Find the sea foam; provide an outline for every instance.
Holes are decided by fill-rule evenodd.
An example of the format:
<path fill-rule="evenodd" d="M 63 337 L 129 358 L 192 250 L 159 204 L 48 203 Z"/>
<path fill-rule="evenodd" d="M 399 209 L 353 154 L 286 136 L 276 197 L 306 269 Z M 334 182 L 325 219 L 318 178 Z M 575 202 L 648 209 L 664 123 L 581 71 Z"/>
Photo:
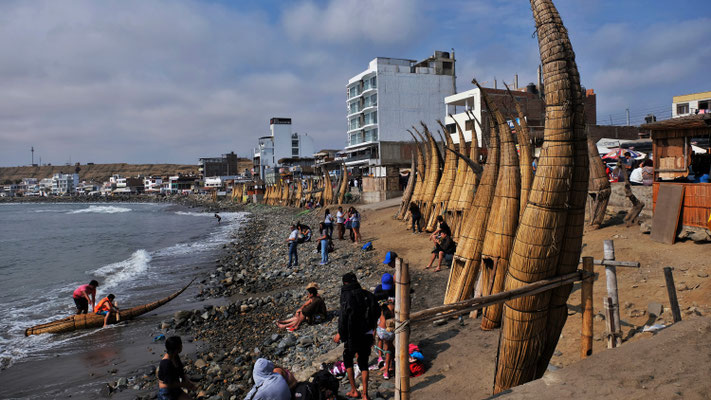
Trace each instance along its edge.
<path fill-rule="evenodd" d="M 104 279 L 101 284 L 102 288 L 111 288 L 116 286 L 122 282 L 131 280 L 144 273 L 148 270 L 149 264 L 153 257 L 144 249 L 139 249 L 132 254 L 131 257 L 125 260 L 106 265 L 94 271 L 95 275 Z"/>
<path fill-rule="evenodd" d="M 114 206 L 98 206 L 92 205 L 88 207 L 88 208 L 70 211 L 66 213 L 69 214 L 94 213 L 108 214 L 123 213 L 132 211 L 130 208 Z"/>

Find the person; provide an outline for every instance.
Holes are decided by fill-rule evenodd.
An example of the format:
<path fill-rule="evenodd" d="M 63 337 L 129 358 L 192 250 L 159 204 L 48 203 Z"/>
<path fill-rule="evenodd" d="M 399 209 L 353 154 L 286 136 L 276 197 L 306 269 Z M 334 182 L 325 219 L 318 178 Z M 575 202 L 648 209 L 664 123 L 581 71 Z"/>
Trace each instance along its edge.
<path fill-rule="evenodd" d="M 642 177 L 643 185 L 647 186 L 651 186 L 654 181 L 654 172 L 653 161 L 650 159 L 645 159 L 642 164 Z"/>
<path fill-rule="evenodd" d="M 394 301 L 394 297 L 390 297 L 381 303 L 381 313 L 376 330 L 376 334 L 378 342 L 377 349 L 379 356 L 377 365 L 383 372 L 383 379 L 388 380 L 394 371 L 394 366 L 392 362 L 392 358 L 394 350 L 395 328 Z"/>
<path fill-rule="evenodd" d="M 115 295 L 110 293 L 108 296 L 100 300 L 95 309 L 95 314 L 105 316 L 104 321 L 103 327 L 107 327 L 109 319 L 112 315 L 116 315 L 117 323 L 119 318 L 119 310 L 114 301 Z"/>
<path fill-rule="evenodd" d="M 643 185 L 644 181 L 643 176 L 643 166 L 640 164 L 637 168 L 633 169 L 629 176 L 629 181 L 631 185 Z"/>
<path fill-rule="evenodd" d="M 352 222 L 351 217 L 352 219 L 352 209 L 354 208 L 350 207 L 347 213 L 347 217 L 345 221 L 345 228 L 348 229 L 349 233 L 349 237 L 352 242 L 356 241 L 355 240 L 355 236 L 353 231 Z"/>
<path fill-rule="evenodd" d="M 396 252 L 392 251 L 390 251 L 386 253 L 386 255 L 383 264 L 387 264 L 389 267 L 394 268 L 395 266 L 395 261 L 398 256 Z"/>
<path fill-rule="evenodd" d="M 264 358 L 259 358 L 254 364 L 252 376 L 255 384 L 245 398 L 245 400 L 291 400 L 291 390 L 286 376 L 290 376 L 290 373 L 282 368 L 277 367 L 270 361 Z"/>
<path fill-rule="evenodd" d="M 377 321 L 371 325 L 368 310 L 377 307 L 372 294 L 361 288 L 354 273 L 350 272 L 343 275 L 340 302 L 340 308 L 338 326 L 338 332 L 334 337 L 334 343 L 344 342 L 343 359 L 351 389 L 345 396 L 353 398 L 361 397 L 361 393 L 357 390 L 354 371 L 354 357 L 357 357 L 357 362 L 361 371 L 362 389 L 362 400 L 368 400 L 368 362 L 373 342 L 373 332 Z"/>
<path fill-rule="evenodd" d="M 77 310 L 76 314 L 88 314 L 88 309 L 89 303 L 91 303 L 92 313 L 95 308 L 95 303 L 96 289 L 99 285 L 98 281 L 92 279 L 89 284 L 82 285 L 77 288 L 73 293 L 73 299 L 75 303 Z"/>
<path fill-rule="evenodd" d="M 309 226 L 298 222 L 296 226 L 299 231 L 298 239 L 298 243 L 301 243 L 310 242 L 312 237 L 312 232 Z"/>
<path fill-rule="evenodd" d="M 283 320 L 277 322 L 278 328 L 292 331 L 297 330 L 304 321 L 310 324 L 317 324 L 326 320 L 327 314 L 327 309 L 324 300 L 318 293 L 319 286 L 314 282 L 308 284 L 306 288 L 307 294 L 307 301 L 298 309 L 296 311 L 293 317 Z"/>
<path fill-rule="evenodd" d="M 332 217 L 329 209 L 325 209 L 324 223 L 326 230 L 327 228 L 329 238 L 333 237 L 332 236 L 333 230 L 333 219 Z"/>
<path fill-rule="evenodd" d="M 386 300 L 391 297 L 395 298 L 395 293 L 394 280 L 393 275 L 389 273 L 384 273 L 381 278 L 381 284 L 376 287 L 374 291 L 374 296 L 377 301 L 382 301 Z"/>
<path fill-rule="evenodd" d="M 442 263 L 445 257 L 453 255 L 456 249 L 456 245 L 452 239 L 448 231 L 443 230 L 435 241 L 435 246 L 432 252 L 431 258 L 429 263 L 425 269 L 429 269 L 432 265 L 435 259 L 438 258 L 438 265 L 434 272 L 439 272 L 441 269 Z"/>
<path fill-rule="evenodd" d="M 353 240 L 356 244 L 357 243 L 359 242 L 361 238 L 360 231 L 360 215 L 358 211 L 353 207 L 350 208 L 351 212 L 351 217 L 350 217 L 353 234 L 354 235 Z"/>
<path fill-rule="evenodd" d="M 158 400 L 186 400 L 191 398 L 182 389 L 195 390 L 195 385 L 186 377 L 183 365 L 179 355 L 182 350 L 182 342 L 180 336 L 172 336 L 167 338 L 165 344 L 166 352 L 161 361 L 157 372 L 159 389 L 158 396 Z"/>
<path fill-rule="evenodd" d="M 319 243 L 321 254 L 321 260 L 320 265 L 326 265 L 328 262 L 328 254 L 329 240 L 330 236 L 328 234 L 328 230 L 325 223 L 321 222 L 319 228 L 321 235 L 319 239 L 320 243 Z"/>
<path fill-rule="evenodd" d="M 216 214 L 215 212 L 214 216 L 217 220 L 218 224 L 221 223 L 221 219 L 222 219 L 217 212 Z"/>
<path fill-rule="evenodd" d="M 345 219 L 345 215 L 341 206 L 339 206 L 336 215 L 336 225 L 338 229 L 338 239 L 340 240 L 344 240 L 345 226 L 344 228 Z"/>
<path fill-rule="evenodd" d="M 443 217 L 439 214 L 436 218 L 436 228 L 434 232 L 430 235 L 430 240 L 434 242 L 437 240 L 442 232 L 446 232 L 448 234 L 447 235 L 451 236 L 451 230 L 447 223 L 445 222 Z"/>
<path fill-rule="evenodd" d="M 288 263 L 288 267 L 292 267 L 292 261 L 294 266 L 298 266 L 298 255 L 297 251 L 298 239 L 299 231 L 293 223 L 290 227 L 291 229 L 291 233 L 286 241 L 289 247 L 288 258 L 289 259 Z"/>
<path fill-rule="evenodd" d="M 422 214 L 420 209 L 418 205 L 414 202 L 410 202 L 409 209 L 411 216 L 411 228 L 414 234 L 416 232 L 415 227 L 417 224 L 417 232 L 422 232 L 422 228 L 421 224 Z"/>

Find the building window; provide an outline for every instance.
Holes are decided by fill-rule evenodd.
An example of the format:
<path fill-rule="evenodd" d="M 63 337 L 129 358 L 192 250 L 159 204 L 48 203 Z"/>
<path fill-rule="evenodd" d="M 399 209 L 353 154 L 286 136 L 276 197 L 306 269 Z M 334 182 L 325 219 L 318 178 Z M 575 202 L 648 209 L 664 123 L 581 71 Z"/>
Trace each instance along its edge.
<path fill-rule="evenodd" d="M 362 143 L 363 143 L 363 136 L 362 132 L 357 132 L 349 135 L 349 145 L 356 145 Z"/>
<path fill-rule="evenodd" d="M 374 124 L 378 123 L 377 122 L 377 111 L 373 112 L 372 112 L 365 115 L 365 125 Z"/>
<path fill-rule="evenodd" d="M 361 127 L 360 118 L 356 117 L 349 120 L 349 130 L 357 129 Z"/>
<path fill-rule="evenodd" d="M 677 104 L 677 115 L 689 114 L 689 104 L 687 103 L 683 103 L 681 104 Z"/>
<path fill-rule="evenodd" d="M 297 139 L 292 139 L 292 147 L 294 147 L 298 148 L 299 146 L 299 140 Z"/>
<path fill-rule="evenodd" d="M 707 110 L 711 108 L 710 106 L 711 104 L 711 100 L 706 100 L 702 101 L 699 101 L 698 105 L 698 109 L 701 110 Z"/>
<path fill-rule="evenodd" d="M 348 108 L 349 114 L 353 114 L 361 111 L 362 108 L 360 106 L 360 101 L 356 100 L 358 101 L 354 101 L 349 104 L 349 110 Z"/>
<path fill-rule="evenodd" d="M 378 129 L 376 128 L 377 129 L 373 129 L 365 131 L 365 140 L 366 142 L 370 142 L 377 141 L 378 139 Z"/>
<path fill-rule="evenodd" d="M 370 96 L 365 99 L 364 108 L 370 107 L 377 106 L 377 94 L 373 94 L 375 95 Z"/>
<path fill-rule="evenodd" d="M 299 151 L 298 147 L 296 148 L 292 148 L 292 156 L 295 157 L 299 156 Z"/>
<path fill-rule="evenodd" d="M 361 94 L 362 92 L 360 85 L 354 85 L 348 89 L 348 97 L 349 99 L 357 96 Z"/>

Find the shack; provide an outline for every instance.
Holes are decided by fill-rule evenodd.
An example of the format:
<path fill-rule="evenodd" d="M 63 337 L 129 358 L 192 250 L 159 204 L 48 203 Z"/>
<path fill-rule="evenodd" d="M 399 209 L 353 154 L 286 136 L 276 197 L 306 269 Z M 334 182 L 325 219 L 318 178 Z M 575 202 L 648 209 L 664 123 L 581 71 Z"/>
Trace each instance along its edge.
<path fill-rule="evenodd" d="M 711 136 L 711 114 L 698 114 L 640 125 L 642 130 L 648 131 L 653 142 L 654 180 L 653 187 L 653 202 L 655 209 L 659 190 L 661 185 L 683 185 L 683 200 L 680 219 L 683 226 L 706 228 L 711 214 L 711 183 L 699 183 L 699 177 L 710 173 L 711 157 L 707 149 L 705 154 L 694 153 L 692 149 L 692 143 L 699 141 L 707 142 Z M 694 177 L 696 182 L 689 181 L 689 177 Z"/>

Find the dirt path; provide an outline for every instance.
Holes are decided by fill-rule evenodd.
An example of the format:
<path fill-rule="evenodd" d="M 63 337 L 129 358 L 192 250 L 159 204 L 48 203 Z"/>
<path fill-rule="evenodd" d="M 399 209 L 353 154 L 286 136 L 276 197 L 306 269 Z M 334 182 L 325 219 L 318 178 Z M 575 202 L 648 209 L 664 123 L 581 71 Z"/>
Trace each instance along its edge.
<path fill-rule="evenodd" d="M 683 320 L 692 319 L 711 313 L 711 262 L 711 245 L 697 245 L 690 241 L 669 245 L 654 242 L 636 227 L 626 228 L 620 224 L 593 231 L 586 231 L 583 242 L 583 255 L 601 259 L 603 240 L 614 239 L 617 260 L 638 261 L 642 264 L 640 269 L 617 268 L 624 346 L 628 343 L 651 337 L 652 333 L 641 333 L 642 327 L 654 323 L 671 324 L 671 319 L 662 268 L 673 265 Z M 442 326 L 426 323 L 414 324 L 412 332 L 412 341 L 419 344 L 431 364 L 426 374 L 412 380 L 414 398 L 436 398 L 445 394 L 445 398 L 483 398 L 490 397 L 499 331 L 484 332 L 479 329 L 480 320 L 465 319 L 463 327 L 455 319 Z M 429 259 L 432 244 L 426 234 L 414 234 L 406 228 L 405 224 L 392 218 L 396 207 L 363 211 L 362 232 L 366 240 L 371 240 L 381 259 L 387 251 L 395 251 L 410 264 L 414 291 L 411 309 L 416 310 L 441 305 L 449 269 L 436 273 L 424 269 Z M 579 285 L 576 285 L 569 301 L 569 316 L 555 355 L 551 361 L 552 369 L 573 365 L 580 361 L 580 330 L 581 322 Z M 600 275 L 594 286 L 594 312 L 599 315 L 595 319 L 593 350 L 594 354 L 606 352 L 606 346 L 603 340 L 604 327 L 602 297 L 606 293 L 604 268 L 596 265 L 595 270 Z M 657 302 L 663 305 L 664 310 L 658 319 L 650 318 L 647 311 L 648 304 Z M 614 223 L 622 218 L 608 215 L 608 221 Z M 640 357 L 638 362 L 648 362 Z"/>

